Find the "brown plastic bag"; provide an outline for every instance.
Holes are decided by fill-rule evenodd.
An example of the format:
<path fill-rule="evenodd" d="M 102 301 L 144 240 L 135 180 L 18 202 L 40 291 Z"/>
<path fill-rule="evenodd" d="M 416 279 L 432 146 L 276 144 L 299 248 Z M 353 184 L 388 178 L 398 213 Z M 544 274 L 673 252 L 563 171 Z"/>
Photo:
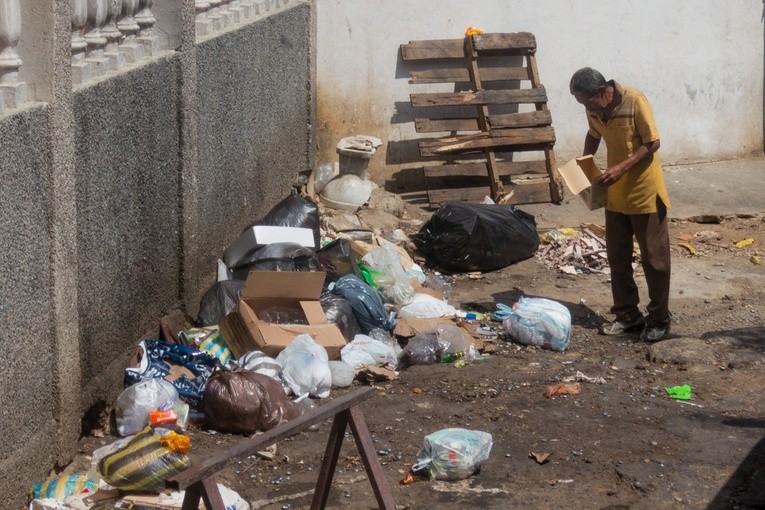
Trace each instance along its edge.
<path fill-rule="evenodd" d="M 217 371 L 211 375 L 206 385 L 203 402 L 204 413 L 206 421 L 211 428 L 224 432 L 249 434 L 274 428 L 281 422 L 289 420 L 299 415 L 299 410 L 287 397 L 282 386 L 276 381 L 268 376 L 243 370 L 237 371 Z"/>

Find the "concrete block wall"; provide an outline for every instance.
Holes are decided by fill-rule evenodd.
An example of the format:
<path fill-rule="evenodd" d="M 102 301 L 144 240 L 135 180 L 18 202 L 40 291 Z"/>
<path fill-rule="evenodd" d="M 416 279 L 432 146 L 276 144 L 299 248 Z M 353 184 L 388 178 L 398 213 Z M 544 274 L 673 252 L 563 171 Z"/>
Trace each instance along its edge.
<path fill-rule="evenodd" d="M 154 54 L 73 87 L 71 60 L 71 1 L 57 0 L 45 12 L 39 0 L 21 0 L 21 14 L 38 12 L 33 21 L 23 22 L 17 49 L 23 62 L 17 79 L 26 82 L 27 102 L 19 106 L 0 108 L 0 196 L 3 206 L 0 216 L 0 319 L 0 346 L 7 357 L 6 368 L 0 372 L 0 431 L 0 509 L 24 507 L 30 486 L 70 460 L 76 452 L 84 414 L 109 404 L 120 391 L 126 358 L 144 333 L 156 330 L 161 316 L 179 307 L 195 317 L 200 296 L 215 279 L 215 261 L 245 226 L 262 215 L 287 194 L 298 172 L 313 167 L 315 12 L 313 0 L 255 0 L 240 3 L 247 8 L 198 35 L 200 16 L 191 0 L 179 3 L 155 2 L 159 46 Z"/>

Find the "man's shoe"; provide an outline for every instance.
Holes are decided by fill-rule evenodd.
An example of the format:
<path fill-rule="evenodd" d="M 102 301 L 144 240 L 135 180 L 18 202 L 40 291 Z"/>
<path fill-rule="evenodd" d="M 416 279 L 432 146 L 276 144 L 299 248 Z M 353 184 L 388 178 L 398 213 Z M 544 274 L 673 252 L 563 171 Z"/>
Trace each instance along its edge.
<path fill-rule="evenodd" d="M 640 316 L 632 321 L 626 321 L 618 320 L 602 324 L 599 329 L 600 334 L 612 336 L 613 335 L 619 335 L 631 332 L 639 331 L 645 328 L 645 320 L 643 316 Z"/>
<path fill-rule="evenodd" d="M 662 327 L 661 325 L 657 327 L 646 327 L 642 332 L 640 336 L 641 341 L 650 343 L 657 342 L 663 339 L 669 332 L 669 326 Z"/>

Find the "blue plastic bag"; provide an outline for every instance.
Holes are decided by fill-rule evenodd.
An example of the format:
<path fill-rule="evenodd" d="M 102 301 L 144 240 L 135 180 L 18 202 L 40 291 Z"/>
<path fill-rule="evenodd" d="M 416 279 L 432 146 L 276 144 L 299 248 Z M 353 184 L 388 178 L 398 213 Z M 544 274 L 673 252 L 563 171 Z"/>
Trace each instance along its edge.
<path fill-rule="evenodd" d="M 555 301 L 543 298 L 531 298 L 521 297 L 515 306 L 509 310 L 507 306 L 499 307 L 499 312 L 495 312 L 495 316 L 504 318 L 503 323 L 505 329 L 513 339 L 523 344 L 532 345 L 556 351 L 564 351 L 570 343 L 571 323 L 571 318 L 569 310 L 561 304 Z"/>
<path fill-rule="evenodd" d="M 374 329 L 379 328 L 389 332 L 393 331 L 397 322 L 392 314 L 387 313 L 379 296 L 374 290 L 357 276 L 353 274 L 348 274 L 338 279 L 330 291 L 345 298 L 350 304 L 356 317 L 361 333 L 367 334 Z"/>

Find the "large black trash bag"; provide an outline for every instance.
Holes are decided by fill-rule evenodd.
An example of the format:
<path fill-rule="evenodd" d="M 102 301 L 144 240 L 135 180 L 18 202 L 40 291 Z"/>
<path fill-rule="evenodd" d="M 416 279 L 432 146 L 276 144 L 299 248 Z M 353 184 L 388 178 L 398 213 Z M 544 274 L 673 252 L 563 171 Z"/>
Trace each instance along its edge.
<path fill-rule="evenodd" d="M 250 271 L 316 271 L 320 269 L 316 253 L 311 249 L 295 243 L 272 243 L 261 248 L 242 259 L 231 271 L 232 279 L 245 280 Z"/>
<path fill-rule="evenodd" d="M 326 284 L 337 281 L 339 278 L 348 274 L 354 274 L 359 277 L 361 276 L 355 257 L 351 249 L 350 242 L 346 239 L 338 239 L 326 245 L 316 252 L 319 264 L 319 270 L 326 271 L 327 275 Z"/>
<path fill-rule="evenodd" d="M 417 247 L 429 261 L 445 269 L 453 271 L 487 271 L 502 268 L 533 256 L 539 245 L 539 238 L 533 216 L 512 206 L 488 204 L 471 204 L 454 202 L 445 204 L 440 208 L 412 239 Z"/>
<path fill-rule="evenodd" d="M 376 291 L 355 275 L 350 274 L 342 277 L 335 283 L 332 292 L 344 298 L 350 303 L 362 334 L 368 334 L 372 329 L 380 328 L 392 333 L 397 323 L 396 319 L 387 313 L 381 300 Z"/>
<path fill-rule="evenodd" d="M 243 232 L 254 226 L 275 226 L 308 228 L 312 229 L 314 238 L 314 246 L 317 250 L 320 245 L 320 221 L 318 207 L 312 202 L 295 193 L 292 193 L 281 201 L 275 206 L 264 216 L 246 227 Z"/>
<path fill-rule="evenodd" d="M 198 326 L 209 326 L 219 324 L 234 307 L 240 299 L 243 287 L 245 282 L 240 280 L 228 280 L 215 283 L 203 296 L 200 303 L 200 309 L 197 321 Z"/>

